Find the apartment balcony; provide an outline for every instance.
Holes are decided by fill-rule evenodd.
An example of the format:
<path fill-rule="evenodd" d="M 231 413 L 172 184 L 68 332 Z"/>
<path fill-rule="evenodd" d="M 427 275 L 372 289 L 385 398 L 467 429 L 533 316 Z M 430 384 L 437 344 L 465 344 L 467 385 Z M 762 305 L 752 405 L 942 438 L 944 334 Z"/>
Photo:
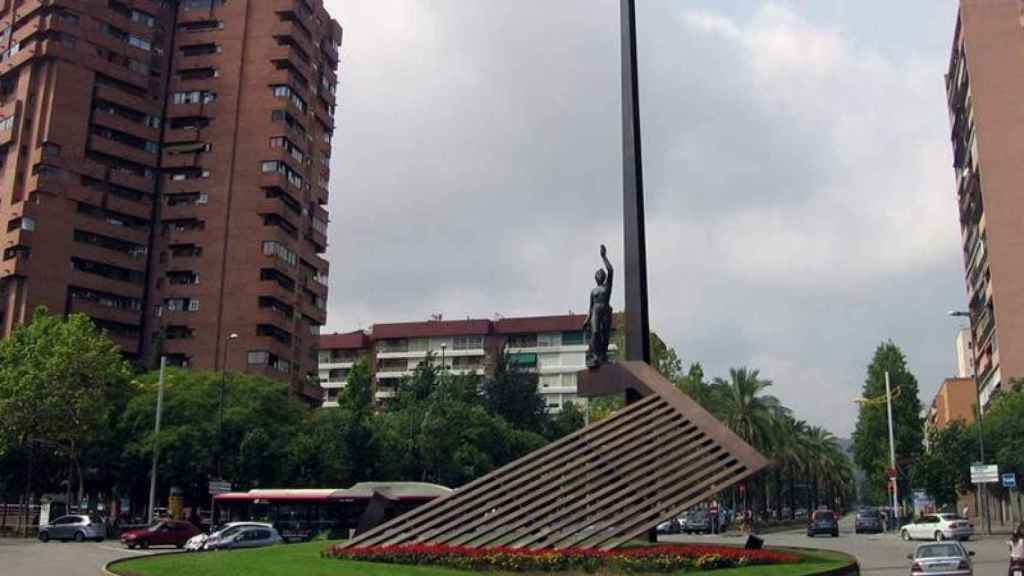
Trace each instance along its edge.
<path fill-rule="evenodd" d="M 291 20 L 279 20 L 275 25 L 272 32 L 272 36 L 290 36 L 297 45 L 307 54 L 311 56 L 318 53 L 318 49 L 312 42 L 312 32 L 303 22 L 303 18 L 298 12 L 294 11 L 294 3 L 290 2 L 291 6 L 288 6 L 283 9 L 275 10 L 278 14 L 291 14 Z"/>
<path fill-rule="evenodd" d="M 152 196 L 154 193 L 155 180 L 151 178 L 135 175 L 127 172 L 111 169 L 109 175 L 108 179 L 110 183 L 141 191 Z M 154 160 L 155 163 L 155 155 L 150 155 Z"/>
<path fill-rule="evenodd" d="M 390 359 L 421 359 L 425 358 L 428 352 L 427 350 L 387 350 L 379 347 L 376 357 L 381 360 Z M 486 351 L 482 348 L 477 348 L 461 350 L 455 350 L 449 348 L 444 351 L 445 359 L 463 357 L 469 357 L 486 356 Z M 440 349 L 430 351 L 436 356 L 440 357 L 441 353 Z"/>
<path fill-rule="evenodd" d="M 344 360 L 333 360 L 325 362 L 319 362 L 318 366 L 321 371 L 327 371 L 339 369 L 351 369 L 355 363 L 355 358 Z"/>
<path fill-rule="evenodd" d="M 340 389 L 344 388 L 347 384 L 347 380 L 328 380 L 326 381 L 321 381 L 320 384 L 321 388 L 328 389 Z"/>
<path fill-rule="evenodd" d="M 83 313 L 93 318 L 97 318 L 125 324 L 136 325 L 141 325 L 142 321 L 142 310 L 137 310 L 110 308 L 91 301 L 76 299 L 72 298 L 70 301 L 70 313 Z"/>
<path fill-rule="evenodd" d="M 168 128 L 164 134 L 164 145 L 190 143 L 204 140 L 201 128 L 180 128 L 172 129 Z M 206 116 L 201 114 L 198 116 Z"/>
<path fill-rule="evenodd" d="M 141 299 L 143 295 L 144 285 L 117 280 L 99 275 L 85 272 L 71 267 L 70 256 L 67 265 L 70 270 L 68 284 L 98 291 L 119 294 L 128 297 L 138 298 Z"/>
<path fill-rule="evenodd" d="M 505 350 L 511 354 L 516 354 L 520 353 L 527 354 L 544 354 L 570 352 L 586 353 L 588 346 L 585 344 L 572 344 L 568 345 L 548 346 L 514 347 L 510 346 Z M 611 345 L 608 350 L 614 350 L 617 348 Z"/>
<path fill-rule="evenodd" d="M 69 257 L 72 256 L 124 268 L 144 275 L 147 261 L 147 256 L 143 254 L 136 256 L 90 244 L 79 242 L 74 242 L 71 247 Z M 84 225 L 79 227 L 84 231 L 91 232 L 89 225 Z M 119 293 L 115 290 L 111 292 Z M 141 245 L 145 247 L 146 243 Z"/>
<path fill-rule="evenodd" d="M 204 103 L 180 104 L 175 104 L 169 100 L 167 115 L 168 120 L 176 118 L 203 117 L 216 118 L 219 106 L 217 99 L 212 102 Z M 198 90 L 194 88 L 188 91 L 194 90 Z M 181 90 L 186 92 L 186 89 Z"/>
<path fill-rule="evenodd" d="M 95 98 L 105 100 L 131 108 L 155 116 L 161 115 L 161 111 L 158 101 L 155 101 L 135 96 L 118 89 L 102 84 L 94 84 Z"/>
<path fill-rule="evenodd" d="M 95 218 L 82 214 L 76 214 L 75 224 L 78 228 L 99 234 L 123 239 L 143 246 L 147 245 L 150 231 L 149 227 L 127 227 L 114 224 L 99 218 Z"/>
<path fill-rule="evenodd" d="M 92 114 L 92 123 L 98 126 L 102 126 L 123 132 L 139 138 L 143 138 L 152 142 L 160 142 L 160 129 L 151 127 L 139 122 L 134 122 L 122 116 L 97 111 Z M 155 163 L 156 155 L 143 152 L 145 161 L 141 164 Z M 138 151 L 138 148 L 134 148 L 129 146 L 129 150 Z M 91 138 L 97 138 L 94 134 Z"/>
<path fill-rule="evenodd" d="M 105 207 L 113 211 L 137 217 L 141 219 L 148 220 L 152 219 L 152 207 L 151 196 L 144 196 L 142 200 L 138 200 L 126 198 L 107 192 L 104 203 Z"/>
<path fill-rule="evenodd" d="M 376 376 L 379 381 L 389 381 L 391 386 L 397 385 L 398 380 L 403 378 L 410 377 L 414 374 L 414 370 L 387 370 L 377 369 Z"/>

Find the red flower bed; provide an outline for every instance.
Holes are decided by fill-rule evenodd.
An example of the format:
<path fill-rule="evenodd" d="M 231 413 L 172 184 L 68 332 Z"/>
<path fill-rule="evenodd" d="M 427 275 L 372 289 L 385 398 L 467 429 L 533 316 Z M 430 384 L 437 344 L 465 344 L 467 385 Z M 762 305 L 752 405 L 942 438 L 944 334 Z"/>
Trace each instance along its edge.
<path fill-rule="evenodd" d="M 704 545 L 661 545 L 604 551 L 575 549 L 557 550 L 532 550 L 502 547 L 480 549 L 439 545 L 408 545 L 404 546 L 379 546 L 348 548 L 333 546 L 323 551 L 322 557 L 399 564 L 433 565 L 473 571 L 556 572 L 573 570 L 588 572 L 607 570 L 621 572 L 672 572 L 685 569 L 702 570 L 733 567 L 756 564 L 796 563 L 801 559 L 795 555 L 767 550 L 750 550 L 732 547 Z"/>

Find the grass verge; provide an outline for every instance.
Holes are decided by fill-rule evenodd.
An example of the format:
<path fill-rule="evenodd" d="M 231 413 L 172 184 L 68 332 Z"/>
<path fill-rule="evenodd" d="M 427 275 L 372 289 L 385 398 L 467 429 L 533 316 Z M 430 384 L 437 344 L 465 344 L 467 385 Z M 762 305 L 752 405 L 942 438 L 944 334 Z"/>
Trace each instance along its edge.
<path fill-rule="evenodd" d="M 467 572 L 442 568 L 345 561 L 320 558 L 320 551 L 331 543 L 319 541 L 309 543 L 285 545 L 259 549 L 195 554 L 175 554 L 133 559 L 111 565 L 111 571 L 121 576 L 363 576 L 466 576 Z M 822 551 L 792 550 L 804 558 L 799 564 L 769 565 L 687 573 L 702 576 L 809 576 L 841 568 L 849 563 L 849 557 L 838 553 Z"/>

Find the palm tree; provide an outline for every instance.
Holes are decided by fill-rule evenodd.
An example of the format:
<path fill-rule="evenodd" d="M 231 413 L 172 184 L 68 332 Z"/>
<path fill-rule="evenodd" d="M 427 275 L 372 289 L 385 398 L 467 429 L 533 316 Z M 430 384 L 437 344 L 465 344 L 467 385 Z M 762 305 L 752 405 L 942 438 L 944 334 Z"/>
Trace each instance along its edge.
<path fill-rule="evenodd" d="M 787 411 L 776 397 L 764 393 L 771 384 L 771 380 L 761 379 L 758 370 L 740 369 L 730 369 L 728 381 L 716 377 L 713 386 L 720 403 L 721 415 L 725 423 L 739 436 L 750 445 L 766 454 L 771 454 L 773 441 L 777 436 L 777 420 Z M 764 473 L 753 480 L 760 484 L 759 494 L 762 511 L 767 507 Z"/>

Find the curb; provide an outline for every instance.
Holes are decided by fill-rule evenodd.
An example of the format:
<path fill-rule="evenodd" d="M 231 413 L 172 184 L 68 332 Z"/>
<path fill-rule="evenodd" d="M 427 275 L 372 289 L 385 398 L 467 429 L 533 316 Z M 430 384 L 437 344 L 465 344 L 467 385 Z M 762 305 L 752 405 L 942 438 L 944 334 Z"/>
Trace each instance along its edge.
<path fill-rule="evenodd" d="M 776 548 L 782 550 L 791 550 L 801 552 L 826 552 L 840 555 L 848 559 L 849 563 L 843 566 L 822 572 L 814 573 L 813 576 L 856 576 L 860 574 L 859 561 L 852 555 L 841 551 L 811 548 L 786 546 Z"/>
<path fill-rule="evenodd" d="M 101 576 L 121 576 L 121 575 L 111 570 L 111 567 L 117 564 L 133 560 L 144 559 L 177 554 L 184 554 L 189 552 L 181 550 L 170 550 L 155 553 L 143 556 L 119 558 L 111 561 L 107 563 L 101 568 L 100 573 Z"/>
<path fill-rule="evenodd" d="M 838 554 L 850 559 L 850 563 L 844 566 L 825 571 L 812 574 L 811 576 L 859 576 L 860 572 L 859 563 L 856 558 L 851 555 L 842 552 L 830 550 L 824 550 L 827 552 Z M 140 559 L 138 558 L 129 557 L 114 560 L 109 562 L 103 566 L 100 572 L 100 576 L 123 576 L 109 569 L 115 565 L 124 562 Z M 147 556 L 141 557 L 147 559 L 162 556 L 187 553 L 186 551 L 176 550 L 156 553 Z M 819 549 L 796 547 L 779 547 L 778 550 L 789 550 L 805 552 L 818 552 L 823 550 Z"/>

